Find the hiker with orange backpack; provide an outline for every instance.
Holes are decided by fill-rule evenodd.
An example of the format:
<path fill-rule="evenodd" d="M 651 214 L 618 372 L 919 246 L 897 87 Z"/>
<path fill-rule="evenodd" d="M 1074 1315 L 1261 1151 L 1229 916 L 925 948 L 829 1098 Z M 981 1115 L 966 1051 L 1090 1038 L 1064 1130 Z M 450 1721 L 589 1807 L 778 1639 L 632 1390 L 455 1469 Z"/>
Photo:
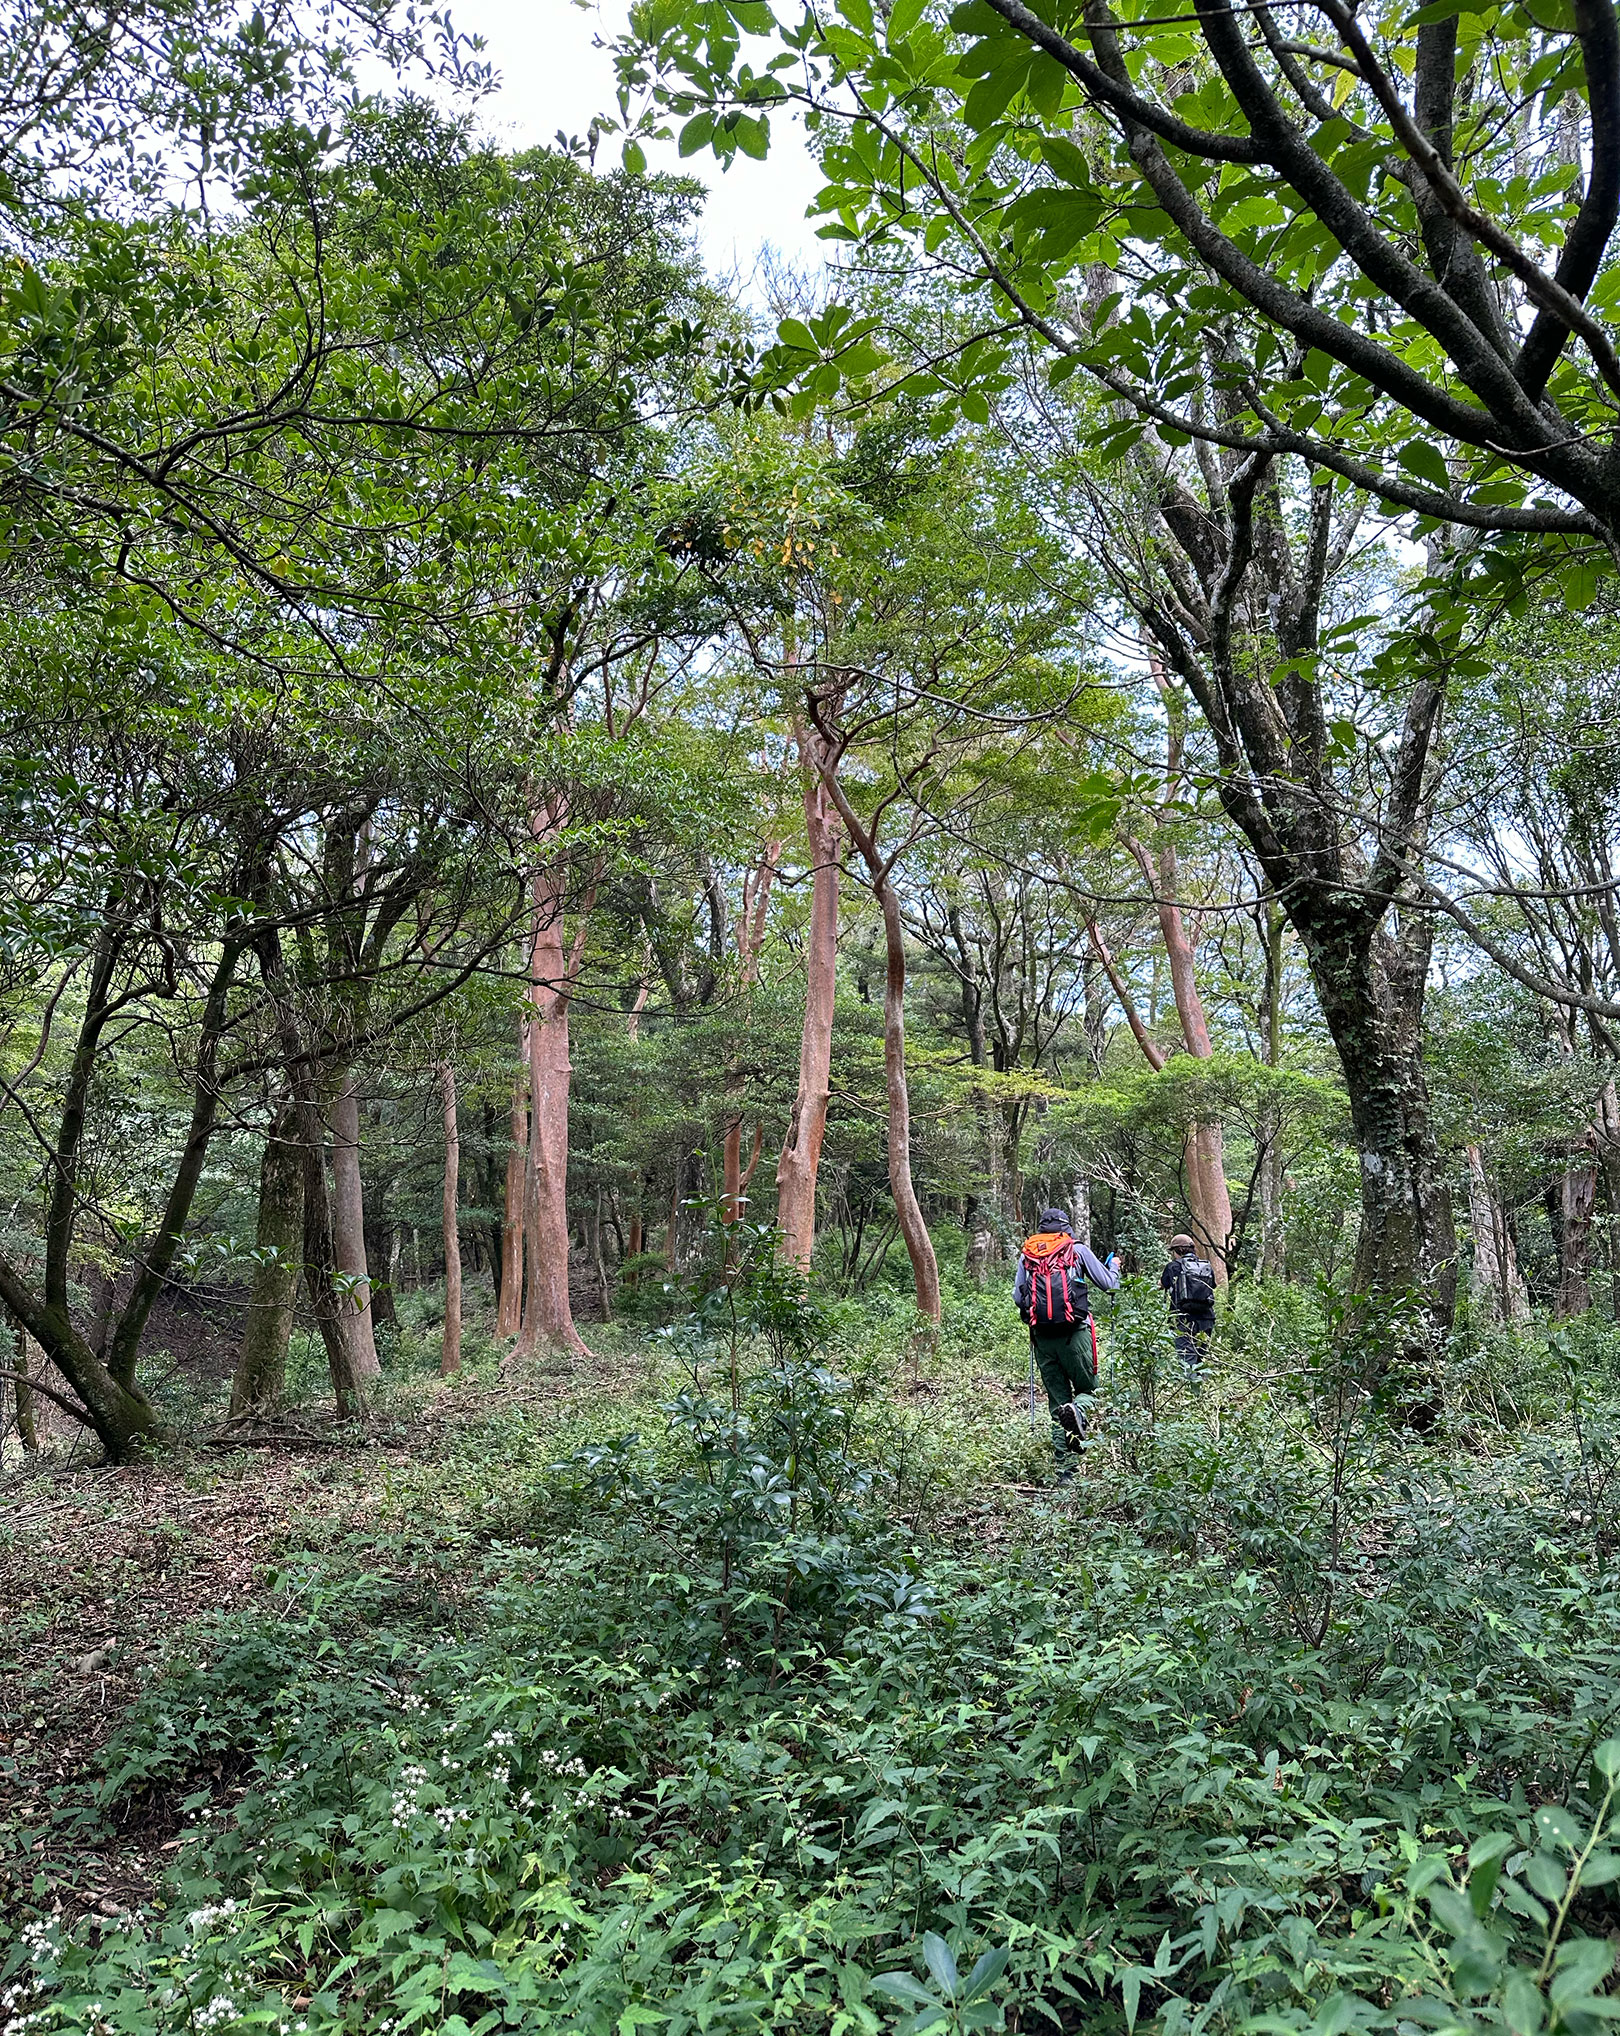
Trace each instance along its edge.
<path fill-rule="evenodd" d="M 1079 1451 L 1085 1428 L 1085 1410 L 1079 1403 L 1094 1393 L 1097 1377 L 1097 1348 L 1087 1280 L 1106 1293 L 1117 1290 L 1119 1277 L 1115 1255 L 1100 1263 L 1087 1246 L 1076 1241 L 1068 1216 L 1059 1208 L 1043 1209 L 1038 1231 L 1024 1242 L 1015 1278 L 1014 1297 L 1021 1317 L 1029 1327 L 1032 1357 L 1046 1392 L 1052 1423 L 1053 1451 L 1061 1479 L 1073 1474 L 1068 1455 Z"/>

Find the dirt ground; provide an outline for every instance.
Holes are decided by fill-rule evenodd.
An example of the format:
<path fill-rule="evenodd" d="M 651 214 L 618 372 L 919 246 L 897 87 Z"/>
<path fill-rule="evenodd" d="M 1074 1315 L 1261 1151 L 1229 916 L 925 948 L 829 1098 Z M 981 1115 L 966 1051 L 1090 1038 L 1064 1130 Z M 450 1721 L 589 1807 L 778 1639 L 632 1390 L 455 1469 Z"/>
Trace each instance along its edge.
<path fill-rule="evenodd" d="M 279 1562 L 298 1548 L 362 1526 L 402 1470 L 441 1451 L 446 1428 L 515 1404 L 560 1421 L 589 1401 L 629 1395 L 644 1373 L 644 1359 L 551 1359 L 509 1371 L 497 1384 L 431 1389 L 362 1438 L 325 1431 L 319 1421 L 253 1447 L 226 1447 L 202 1437 L 182 1439 L 135 1466 L 91 1468 L 84 1445 L 61 1447 L 0 1476 L 0 1918 L 20 1899 L 112 1916 L 146 1896 L 171 1853 L 182 1821 L 177 1804 L 150 1800 L 139 1825 L 117 1827 L 94 1806 L 100 1750 L 146 1671 L 160 1663 L 185 1623 L 204 1613 L 235 1609 L 263 1593 Z"/>

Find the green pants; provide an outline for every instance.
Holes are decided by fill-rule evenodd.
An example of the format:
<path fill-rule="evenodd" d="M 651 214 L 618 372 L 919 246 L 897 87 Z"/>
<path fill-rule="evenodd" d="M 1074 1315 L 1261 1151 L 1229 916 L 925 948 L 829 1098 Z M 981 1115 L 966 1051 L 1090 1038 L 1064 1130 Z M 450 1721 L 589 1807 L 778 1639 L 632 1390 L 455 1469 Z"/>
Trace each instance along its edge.
<path fill-rule="evenodd" d="M 1068 1455 L 1065 1433 L 1056 1420 L 1057 1408 L 1076 1397 L 1092 1395 L 1097 1380 L 1089 1318 L 1067 1332 L 1031 1331 L 1031 1345 L 1052 1416 L 1053 1452 L 1061 1465 Z"/>

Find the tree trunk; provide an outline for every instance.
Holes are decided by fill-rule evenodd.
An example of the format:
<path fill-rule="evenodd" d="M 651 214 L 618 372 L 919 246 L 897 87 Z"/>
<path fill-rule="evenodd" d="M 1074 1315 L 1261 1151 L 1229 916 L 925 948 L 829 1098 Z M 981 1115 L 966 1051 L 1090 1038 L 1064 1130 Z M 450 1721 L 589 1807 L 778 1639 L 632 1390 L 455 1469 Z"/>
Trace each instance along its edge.
<path fill-rule="evenodd" d="M 891 885 L 885 880 L 881 896 L 887 949 L 884 1010 L 884 1049 L 887 1107 L 888 1173 L 897 1216 L 912 1268 L 918 1310 L 932 1322 L 939 1323 L 942 1311 L 937 1260 L 914 1188 L 911 1163 L 909 1095 L 906 1073 L 904 999 L 906 968 L 903 930 L 898 901 Z"/>
<path fill-rule="evenodd" d="M 806 955 L 806 989 L 797 1092 L 777 1171 L 778 1213 L 784 1259 L 808 1274 L 815 1244 L 817 1178 L 830 1101 L 830 1072 L 836 991 L 841 838 L 838 815 L 816 763 L 821 738 L 801 729 L 798 736 L 803 776 L 803 802 L 812 879 L 811 917 Z"/>
<path fill-rule="evenodd" d="M 376 1216 L 374 1209 L 368 1209 L 366 1224 L 367 1263 L 387 1268 L 381 1281 L 373 1278 L 370 1291 L 374 1332 L 386 1328 L 398 1329 L 398 1318 L 395 1303 L 395 1286 L 400 1248 L 399 1226 L 390 1218 Z"/>
<path fill-rule="evenodd" d="M 349 1337 L 356 1374 L 363 1379 L 377 1377 L 381 1369 L 375 1344 L 371 1290 L 365 1240 L 364 1198 L 360 1162 L 359 1103 L 352 1075 L 346 1069 L 330 1106 L 334 1244 L 338 1270 L 353 1282 L 349 1295 L 352 1317 L 349 1326 Z"/>
<path fill-rule="evenodd" d="M 1371 929 L 1353 900 L 1338 909 L 1314 896 L 1294 919 L 1345 1079 L 1361 1178 L 1361 1224 L 1354 1271 L 1355 1286 L 1362 1292 L 1421 1297 L 1438 1345 L 1449 1332 L 1456 1298 L 1457 1245 L 1450 1195 L 1439 1160 L 1422 1057 L 1422 1029 L 1429 954 L 1427 938 L 1415 934 L 1404 944 Z"/>
<path fill-rule="evenodd" d="M 284 1393 L 287 1347 L 294 1319 L 303 1237 L 303 1152 L 297 1136 L 296 1115 L 290 1100 L 281 1101 L 267 1129 L 260 1170 L 256 1244 L 258 1259 L 230 1397 L 230 1418 L 237 1419 L 273 1411 Z"/>
<path fill-rule="evenodd" d="M 521 1329 L 524 1275 L 524 1211 L 525 1155 L 529 1140 L 526 1078 L 521 1067 L 514 1079 L 509 1121 L 509 1141 L 505 1168 L 501 1272 L 495 1329 L 497 1339 L 513 1338 Z"/>
<path fill-rule="evenodd" d="M 439 1063 L 439 1078 L 445 1153 L 442 1204 L 442 1228 L 445 1263 L 445 1307 L 440 1375 L 447 1375 L 458 1370 L 461 1362 L 462 1317 L 462 1273 L 458 1211 L 459 1189 L 459 1130 L 456 1082 L 453 1064 L 447 1059 Z"/>
<path fill-rule="evenodd" d="M 20 1443 L 26 1455 L 37 1455 L 41 1447 L 38 1420 L 38 1398 L 29 1377 L 30 1340 L 20 1322 L 13 1320 L 11 1324 L 16 1342 L 14 1361 L 16 1376 L 14 1384 L 16 1424 Z"/>
<path fill-rule="evenodd" d="M 528 1276 L 521 1335 L 523 1352 L 532 1353 L 541 1343 L 588 1355 L 573 1320 L 569 1287 L 569 1227 L 567 1201 L 571 1072 L 569 1022 L 572 993 L 583 952 L 585 926 L 583 917 L 571 950 L 565 952 L 566 871 L 558 864 L 541 868 L 533 885 L 534 914 L 530 963 L 528 1045 L 531 1107 L 525 1191 L 525 1257 Z M 541 848 L 561 831 L 562 817 L 550 809 L 537 819 L 535 833 Z"/>
<path fill-rule="evenodd" d="M 1092 1231 L 1089 1184 L 1085 1177 L 1076 1177 L 1072 1185 L 1070 1199 L 1070 1212 L 1074 1234 L 1078 1242 L 1090 1247 Z"/>
<path fill-rule="evenodd" d="M 783 846 L 781 840 L 768 840 L 756 865 L 745 877 L 736 930 L 739 964 L 739 986 L 746 1008 L 758 976 L 758 965 L 766 928 L 770 893 Z M 728 1226 L 742 1220 L 745 1191 L 758 1160 L 760 1131 L 757 1125 L 752 1156 L 745 1178 L 741 1158 L 746 1082 L 742 1069 L 732 1065 L 727 1072 L 724 1113 L 722 1219 Z"/>
<path fill-rule="evenodd" d="M 1205 1062 L 1213 1057 L 1212 1041 L 1196 975 L 1196 954 L 1179 901 L 1179 869 L 1173 841 L 1165 833 L 1160 840 L 1155 864 L 1142 845 L 1132 840 L 1129 845 L 1153 890 L 1174 1000 L 1186 1048 L 1191 1057 Z M 1201 1116 L 1191 1128 L 1186 1144 L 1189 1205 L 1194 1233 L 1208 1249 L 1218 1285 L 1228 1281 L 1227 1255 L 1231 1244 L 1232 1212 L 1224 1168 L 1224 1136 L 1219 1117 Z M 1166 782 L 1168 797 L 1178 797 L 1181 774 L 1181 744 L 1177 718 L 1172 706 Z M 1154 660 L 1154 672 L 1163 697 L 1172 698 Z"/>
<path fill-rule="evenodd" d="M 306 1290 L 327 1357 L 334 1402 L 340 1419 L 358 1418 L 366 1412 L 363 1385 L 353 1361 L 349 1319 L 353 1307 L 337 1286 L 334 1240 L 323 1132 L 320 1115 L 311 1094 L 297 1099 L 297 1119 L 303 1159 L 304 1274 Z"/>
<path fill-rule="evenodd" d="M 1605 1195 L 1608 1260 L 1611 1282 L 1611 1308 L 1615 1320 L 1620 1322 L 1620 1091 L 1614 1081 L 1609 1081 L 1600 1094 L 1598 1116 L 1594 1128 L 1597 1140 L 1597 1158 Z"/>
<path fill-rule="evenodd" d="M 1473 1294 L 1476 1307 L 1492 1322 L 1519 1322 L 1529 1317 L 1528 1295 L 1518 1268 L 1515 1247 L 1500 1200 L 1490 1186 L 1479 1145 L 1470 1143 L 1466 1149 L 1469 1178 L 1470 1217 L 1473 1240 Z"/>
<path fill-rule="evenodd" d="M 1560 1218 L 1558 1229 L 1559 1278 L 1553 1313 L 1557 1319 L 1568 1319 L 1586 1312 L 1591 1307 L 1590 1280 L 1590 1248 L 1596 1201 L 1597 1168 L 1590 1160 L 1567 1168 L 1558 1187 Z"/>
<path fill-rule="evenodd" d="M 1284 1180 L 1280 1109 L 1268 1094 L 1259 1107 L 1257 1130 L 1261 1145 L 1258 1186 L 1261 1215 L 1261 1238 L 1257 1269 L 1262 1279 L 1285 1277 L 1286 1245 L 1282 1213 Z M 1269 1069 L 1281 1066 L 1283 940 L 1287 921 L 1280 908 L 1273 902 L 1267 906 L 1264 993 L 1265 1061 Z"/>
<path fill-rule="evenodd" d="M 584 1250 L 588 1269 L 596 1288 L 598 1313 L 596 1319 L 605 1322 L 612 1318 L 603 1245 L 604 1190 L 598 1185 L 593 1198 L 587 1206 L 584 1222 Z"/>

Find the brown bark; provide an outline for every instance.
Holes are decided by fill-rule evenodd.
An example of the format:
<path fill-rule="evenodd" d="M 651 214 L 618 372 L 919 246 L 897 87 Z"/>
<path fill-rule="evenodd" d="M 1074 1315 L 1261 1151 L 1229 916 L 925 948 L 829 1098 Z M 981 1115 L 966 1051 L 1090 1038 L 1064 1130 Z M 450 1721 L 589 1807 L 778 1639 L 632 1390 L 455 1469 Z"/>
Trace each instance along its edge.
<path fill-rule="evenodd" d="M 817 1177 L 830 1102 L 830 1074 L 837 971 L 837 942 L 841 868 L 841 834 L 838 814 L 817 766 L 824 747 L 817 732 L 799 727 L 797 732 L 803 778 L 803 802 L 812 879 L 811 919 L 805 960 L 806 992 L 799 1061 L 798 1089 L 777 1170 L 778 1219 L 784 1260 L 808 1273 L 815 1243 Z"/>
<path fill-rule="evenodd" d="M 559 862 L 542 865 L 534 880 L 529 996 L 528 1052 L 530 1087 L 530 1129 L 525 1182 L 525 1253 L 527 1278 L 520 1347 L 529 1354 L 543 1343 L 585 1355 L 587 1349 L 573 1321 L 569 1288 L 569 1227 L 567 1204 L 571 1070 L 569 1031 L 570 1006 L 582 959 L 591 898 L 587 897 L 572 946 L 565 947 L 566 870 Z M 566 815 L 550 805 L 535 818 L 534 831 L 541 852 L 560 835 Z"/>
<path fill-rule="evenodd" d="M 513 1338 L 521 1329 L 524 1274 L 524 1205 L 525 1155 L 528 1142 L 527 1082 L 521 1067 L 514 1080 L 509 1122 L 509 1144 L 505 1170 L 503 1217 L 501 1235 L 501 1276 L 495 1330 L 497 1339 Z"/>
<path fill-rule="evenodd" d="M 456 1082 L 453 1063 L 446 1058 L 438 1069 L 445 1153 L 442 1204 L 442 1228 L 445 1263 L 445 1307 L 440 1375 L 457 1372 L 461 1362 L 462 1318 L 462 1273 L 458 1210 L 459 1196 L 459 1128 Z"/>
<path fill-rule="evenodd" d="M 297 1136 L 296 1114 L 289 1099 L 283 1099 L 268 1126 L 260 1170 L 256 1246 L 259 1257 L 252 1283 L 248 1315 L 238 1355 L 230 1399 L 230 1418 L 236 1419 L 274 1410 L 284 1391 L 287 1348 L 294 1318 L 303 1236 L 303 1152 Z"/>
<path fill-rule="evenodd" d="M 836 761 L 824 756 L 818 761 L 822 776 L 852 842 L 866 864 L 873 893 L 882 913 L 885 939 L 884 1036 L 888 1174 L 897 1223 L 911 1262 L 918 1312 L 937 1324 L 942 1314 L 937 1259 L 916 1193 L 911 1166 L 909 1095 L 905 1059 L 905 1009 L 906 960 L 900 904 L 892 883 L 893 856 L 883 856 L 873 832 L 860 821 L 836 777 Z"/>
<path fill-rule="evenodd" d="M 352 1076 L 345 1071 L 330 1107 L 334 1245 L 338 1270 L 352 1280 L 349 1334 L 356 1374 L 363 1379 L 379 1376 L 381 1368 L 375 1344 L 371 1287 L 365 1239 L 365 1214 L 360 1160 L 358 1099 Z"/>
<path fill-rule="evenodd" d="M 1129 1027 L 1150 1067 L 1156 1072 L 1162 1069 L 1169 1057 L 1151 1037 L 1125 981 L 1095 921 L 1087 920 L 1087 933 L 1098 959 L 1101 963 Z"/>

